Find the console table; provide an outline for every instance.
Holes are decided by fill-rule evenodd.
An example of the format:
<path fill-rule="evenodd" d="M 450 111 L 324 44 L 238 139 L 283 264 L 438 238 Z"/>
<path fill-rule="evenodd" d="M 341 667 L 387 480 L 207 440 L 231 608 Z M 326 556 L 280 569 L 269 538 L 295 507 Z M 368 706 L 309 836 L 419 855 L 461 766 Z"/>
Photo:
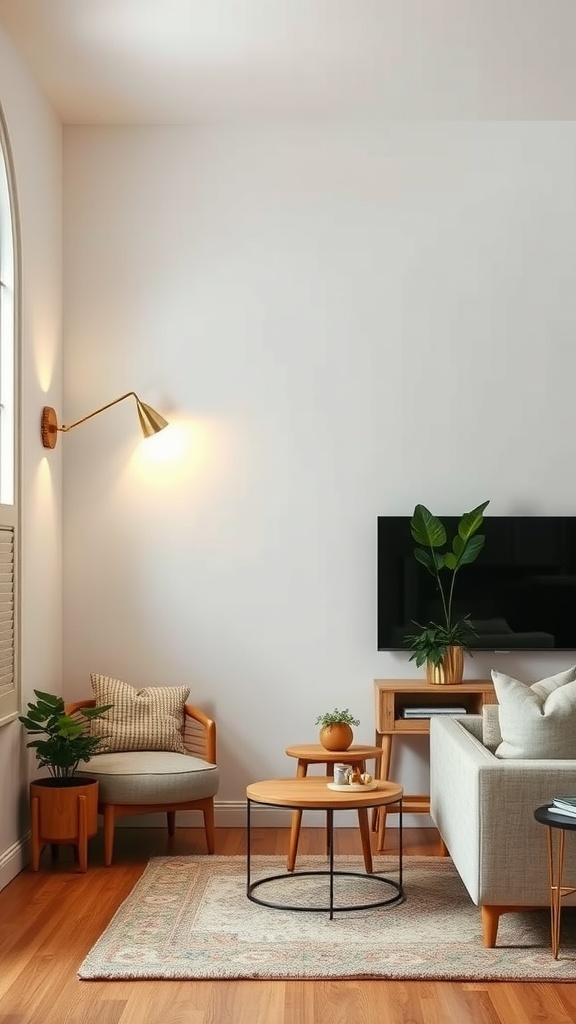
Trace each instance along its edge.
<path fill-rule="evenodd" d="M 498 703 L 493 684 L 490 680 L 472 680 L 452 685 L 437 685 L 428 683 L 424 678 L 416 680 L 399 679 L 393 680 L 374 679 L 375 700 L 376 744 L 381 748 L 380 775 L 381 780 L 389 780 L 393 738 L 409 735 L 429 734 L 429 717 L 415 718 L 404 718 L 401 713 L 406 709 L 428 707 L 440 710 L 455 705 L 462 706 L 467 714 L 481 714 L 484 705 Z M 429 795 L 404 795 L 402 811 L 410 813 L 430 813 L 430 800 Z M 378 828 L 378 851 L 383 851 L 387 813 L 395 813 L 382 806 L 374 814 L 373 826 Z"/>

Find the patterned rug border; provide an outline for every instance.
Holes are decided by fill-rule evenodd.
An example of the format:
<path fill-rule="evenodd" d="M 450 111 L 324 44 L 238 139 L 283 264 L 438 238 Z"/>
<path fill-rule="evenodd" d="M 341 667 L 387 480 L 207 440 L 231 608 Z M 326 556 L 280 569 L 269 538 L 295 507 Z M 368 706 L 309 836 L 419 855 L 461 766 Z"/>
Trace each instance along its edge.
<path fill-rule="evenodd" d="M 563 915 L 563 932 L 559 960 L 554 960 L 550 948 L 549 910 L 507 914 L 501 916 L 497 948 L 489 951 L 482 946 L 480 912 L 470 899 L 449 857 L 405 857 L 404 864 L 405 903 L 377 910 L 340 912 L 331 923 L 327 912 L 286 911 L 258 906 L 246 898 L 246 856 L 212 856 L 152 857 L 141 876 L 79 968 L 80 980 L 247 979 L 287 980 L 357 979 L 485 981 L 576 981 L 576 919 L 570 907 Z M 283 856 L 252 856 L 252 877 L 286 873 Z M 392 878 L 397 878 L 397 856 L 374 856 L 374 869 Z M 327 867 L 325 857 L 301 856 L 297 870 L 321 871 Z M 336 859 L 336 869 L 363 872 L 362 858 L 341 856 Z M 327 884 L 325 877 L 295 880 L 296 875 L 275 884 L 311 887 Z M 302 887 L 300 898 L 304 907 L 325 901 L 310 890 Z M 343 886 L 371 885 L 351 878 L 337 883 Z M 286 900 L 284 888 L 278 902 Z"/>

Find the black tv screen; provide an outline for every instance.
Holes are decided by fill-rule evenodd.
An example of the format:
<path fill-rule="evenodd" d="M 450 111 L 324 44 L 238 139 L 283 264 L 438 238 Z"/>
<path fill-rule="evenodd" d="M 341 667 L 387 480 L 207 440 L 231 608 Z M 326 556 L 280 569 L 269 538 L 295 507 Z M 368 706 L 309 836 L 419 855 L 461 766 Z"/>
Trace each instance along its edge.
<path fill-rule="evenodd" d="M 576 650 L 576 517 L 487 516 L 479 532 L 485 536 L 485 545 L 476 562 L 462 567 L 457 573 L 454 590 L 453 622 L 468 614 L 478 635 L 471 645 L 472 649 L 500 651 L 541 650 Z M 380 516 L 377 522 L 377 643 L 379 651 L 410 650 L 404 638 L 414 631 L 414 623 L 445 622 L 435 580 L 414 557 L 415 544 L 410 531 L 411 516 Z M 450 543 L 460 517 L 442 517 Z"/>

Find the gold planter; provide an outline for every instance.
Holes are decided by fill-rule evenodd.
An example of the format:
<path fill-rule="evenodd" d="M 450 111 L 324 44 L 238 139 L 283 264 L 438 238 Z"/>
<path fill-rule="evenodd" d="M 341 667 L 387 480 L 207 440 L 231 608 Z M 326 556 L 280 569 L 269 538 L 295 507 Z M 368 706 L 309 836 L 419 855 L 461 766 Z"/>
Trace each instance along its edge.
<path fill-rule="evenodd" d="M 462 682 L 464 666 L 464 656 L 462 647 L 458 646 L 451 646 L 442 660 L 437 666 L 428 661 L 426 668 L 426 677 L 428 683 L 436 685 L 454 685 Z"/>

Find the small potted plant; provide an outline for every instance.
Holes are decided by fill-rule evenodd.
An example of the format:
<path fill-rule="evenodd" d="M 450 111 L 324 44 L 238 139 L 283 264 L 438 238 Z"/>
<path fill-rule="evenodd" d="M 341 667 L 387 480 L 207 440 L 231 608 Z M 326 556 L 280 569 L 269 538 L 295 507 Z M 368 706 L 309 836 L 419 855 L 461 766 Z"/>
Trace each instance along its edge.
<path fill-rule="evenodd" d="M 98 781 L 74 776 L 80 762 L 88 763 L 102 741 L 100 737 L 92 737 L 84 722 L 77 717 L 66 714 L 64 699 L 35 689 L 37 701 L 28 703 L 27 714 L 18 717 L 30 736 L 37 737 L 27 742 L 27 747 L 34 748 L 39 766 L 48 768 L 49 776 L 40 778 L 30 783 L 32 849 L 32 869 L 38 870 L 41 847 L 47 843 L 69 842 L 77 844 L 79 853 L 79 869 L 86 871 L 87 839 L 97 833 Z M 87 721 L 100 716 L 113 705 L 83 708 L 80 713 Z"/>
<path fill-rule="evenodd" d="M 349 748 L 353 740 L 353 733 L 352 726 L 358 726 L 360 723 L 358 719 L 354 718 L 349 709 L 339 710 L 335 708 L 333 712 L 326 713 L 318 716 L 315 723 L 320 726 L 319 740 L 324 748 L 331 751 L 344 751 Z"/>
<path fill-rule="evenodd" d="M 406 640 L 413 652 L 410 659 L 420 666 L 426 663 L 428 681 L 434 683 L 458 683 L 462 681 L 464 652 L 469 652 L 471 641 L 477 636 L 468 615 L 453 621 L 453 600 L 456 577 L 462 566 L 474 562 L 483 549 L 485 537 L 478 532 L 484 520 L 483 513 L 490 501 L 485 501 L 473 510 L 464 514 L 459 521 L 456 533 L 446 551 L 439 550 L 448 544 L 447 532 L 442 522 L 423 505 L 416 505 L 410 525 L 412 536 L 417 545 L 414 550 L 414 557 L 435 579 L 443 610 L 444 622 L 415 623 L 419 628 L 419 632 L 407 636 Z"/>

